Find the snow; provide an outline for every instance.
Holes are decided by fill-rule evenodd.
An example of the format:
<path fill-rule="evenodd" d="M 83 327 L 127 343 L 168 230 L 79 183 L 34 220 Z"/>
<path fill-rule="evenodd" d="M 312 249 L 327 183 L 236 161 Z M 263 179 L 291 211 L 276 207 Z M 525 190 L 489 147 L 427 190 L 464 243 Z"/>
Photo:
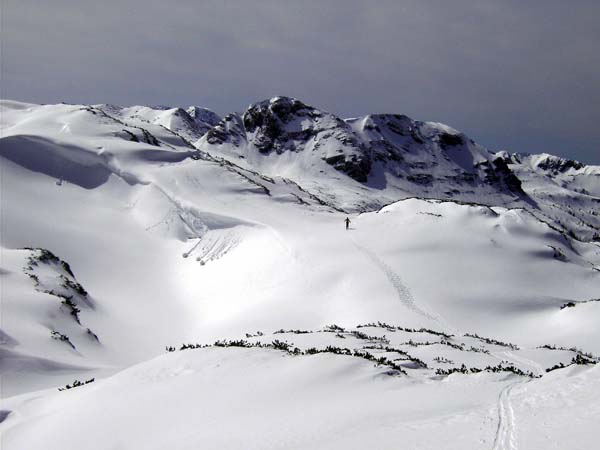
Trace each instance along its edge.
<path fill-rule="evenodd" d="M 181 449 L 206 448 L 281 448 L 288 445 L 297 448 L 361 448 L 372 445 L 433 445 L 450 432 L 458 437 L 449 448 L 463 448 L 470 444 L 491 443 L 494 432 L 492 419 L 481 427 L 476 413 L 485 413 L 488 406 L 483 399 L 494 402 L 496 383 L 486 383 L 476 377 L 414 386 L 404 380 L 379 375 L 367 364 L 347 358 L 319 355 L 302 358 L 290 358 L 262 350 L 233 349 L 171 354 L 128 369 L 114 377 L 66 392 L 52 392 L 28 401 L 17 417 L 7 416 L 4 443 L 8 448 L 133 448 L 159 449 L 168 446 Z M 31 423 L 26 434 L 18 424 L 19 419 Z M 476 398 L 465 394 L 477 387 L 479 394 Z M 477 429 L 478 441 L 473 442 L 471 428 Z M 125 397 L 128 406 L 117 407 Z"/>
<path fill-rule="evenodd" d="M 0 424 L 3 449 L 74 448 L 416 448 L 594 448 L 592 427 L 599 405 L 599 365 L 570 365 L 572 359 L 585 353 L 600 354 L 600 302 L 596 301 L 600 288 L 600 249 L 594 241 L 567 237 L 557 220 L 583 234 L 598 230 L 594 168 L 575 169 L 578 181 L 563 187 L 560 179 L 547 177 L 524 160 L 510 162 L 529 195 L 548 209 L 535 210 L 482 187 L 470 195 L 478 204 L 436 198 L 436 185 L 427 194 L 382 172 L 386 190 L 356 182 L 305 150 L 261 155 L 247 143 L 207 145 L 207 137 L 191 140 L 173 120 L 178 109 L 124 108 L 105 105 L 34 105 L 2 100 L 0 161 L 1 193 L 0 241 L 2 410 Z M 414 358 L 396 360 L 405 373 L 357 356 L 326 353 L 294 355 L 271 347 L 276 339 L 304 350 L 332 345 L 359 351 L 382 342 L 384 334 L 390 345 Z M 461 156 L 448 163 L 434 144 L 406 153 L 412 161 L 438 164 L 424 169 L 440 177 L 457 167 L 495 158 L 468 141 Z M 436 369 L 484 368 L 502 363 L 541 378 L 498 372 L 440 375 Z M 242 338 L 253 344 L 250 348 L 212 346 L 166 353 L 164 347 Z M 377 137 L 371 125 L 392 119 L 374 116 L 346 122 L 347 132 Z M 46 248 L 59 259 L 30 266 L 39 251 L 26 249 Z M 426 123 L 432 135 L 459 133 L 444 126 Z M 341 209 L 356 205 L 348 232 Z M 377 357 L 398 358 L 397 352 L 367 348 Z M 57 387 L 94 378 L 89 384 L 60 392 Z M 77 305 L 79 322 L 64 302 L 67 296 Z M 289 122 L 290 130 L 306 129 L 305 120 Z M 326 141 L 316 152 L 334 151 L 333 141 Z M 340 123 L 326 115 L 321 123 L 326 128 Z M 572 216 L 587 209 L 583 226 Z M 345 331 L 329 332 L 324 327 L 335 324 Z M 587 195 L 573 191 L 586 185 Z M 545 371 L 561 363 L 568 368 Z M 275 332 L 281 329 L 313 333 Z M 88 293 L 79 294 L 75 282 Z M 375 341 L 358 337 L 363 332 Z"/>

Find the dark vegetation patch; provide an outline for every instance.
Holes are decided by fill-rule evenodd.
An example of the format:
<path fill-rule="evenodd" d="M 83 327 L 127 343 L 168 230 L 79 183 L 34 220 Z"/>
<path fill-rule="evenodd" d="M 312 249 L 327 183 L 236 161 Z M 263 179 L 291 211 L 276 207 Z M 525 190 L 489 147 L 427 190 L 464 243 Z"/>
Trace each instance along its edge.
<path fill-rule="evenodd" d="M 88 384 L 89 384 L 95 381 L 95 378 L 93 378 L 83 381 L 75 380 L 73 383 L 65 385 L 64 387 L 57 389 L 60 391 L 68 390 Z"/>
<path fill-rule="evenodd" d="M 570 301 L 560 306 L 560 310 L 567 308 L 572 308 L 580 304 L 583 304 L 593 302 L 600 302 L 600 299 L 588 299 L 590 300 L 576 301 Z"/>

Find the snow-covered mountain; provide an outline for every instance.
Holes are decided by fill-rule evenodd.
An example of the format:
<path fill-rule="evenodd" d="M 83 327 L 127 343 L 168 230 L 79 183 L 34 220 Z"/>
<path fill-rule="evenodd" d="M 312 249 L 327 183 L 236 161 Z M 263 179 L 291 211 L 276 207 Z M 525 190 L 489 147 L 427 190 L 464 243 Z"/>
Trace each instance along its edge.
<path fill-rule="evenodd" d="M 501 152 L 493 154 L 463 134 L 444 124 L 416 121 L 402 115 L 380 114 L 344 120 L 291 98 L 276 97 L 251 106 L 241 115 L 231 113 L 197 142 L 196 146 L 206 152 L 270 176 L 284 176 L 293 180 L 329 203 L 351 212 L 372 210 L 400 199 L 412 197 L 444 199 L 511 207 L 522 207 L 581 240 L 592 240 L 600 226 L 599 215 L 600 167 L 590 166 L 545 154 L 529 156 Z"/>
<path fill-rule="evenodd" d="M 220 121 L 220 117 L 215 113 L 208 109 L 195 106 L 191 106 L 186 109 L 178 108 L 135 106 L 122 108 L 114 105 L 96 105 L 95 108 L 113 117 L 129 124 L 133 124 L 143 127 L 149 124 L 161 126 L 191 141 L 197 140 Z"/>
<path fill-rule="evenodd" d="M 600 296 L 600 168 L 548 155 L 493 154 L 453 128 L 391 114 L 342 119 L 291 98 L 277 97 L 220 118 L 205 108 L 120 107 L 112 105 L 36 105 L 4 100 L 0 105 L 0 279 L 1 287 L 0 362 L 2 397 L 0 427 L 2 448 L 284 448 L 514 448 L 594 448 L 593 429 L 599 412 Z"/>
<path fill-rule="evenodd" d="M 517 179 L 501 158 L 497 158 L 462 134 L 442 124 L 415 121 L 405 116 L 382 114 L 344 120 L 291 98 L 277 97 L 252 105 L 241 115 L 229 115 L 197 142 L 197 146 L 210 153 L 222 155 L 242 166 L 250 167 L 268 175 L 283 175 L 300 182 L 344 208 L 364 210 L 412 195 L 436 198 L 451 198 L 474 201 L 487 196 L 498 204 L 518 202 L 524 194 Z"/>

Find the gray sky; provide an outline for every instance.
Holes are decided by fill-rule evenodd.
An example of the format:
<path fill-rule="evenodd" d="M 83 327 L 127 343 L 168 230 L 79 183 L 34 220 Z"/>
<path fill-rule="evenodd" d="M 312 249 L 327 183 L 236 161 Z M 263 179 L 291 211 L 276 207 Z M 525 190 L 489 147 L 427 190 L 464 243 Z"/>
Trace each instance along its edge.
<path fill-rule="evenodd" d="M 102 103 L 186 106 L 192 104 L 209 107 L 220 113 L 243 110 L 249 103 L 278 95 L 289 95 L 344 117 L 383 112 L 404 113 L 416 119 L 444 122 L 462 131 L 490 149 L 536 153 L 545 151 L 600 165 L 600 0 L 317 0 L 205 0 L 1 0 L 1 97 L 41 103 Z"/>

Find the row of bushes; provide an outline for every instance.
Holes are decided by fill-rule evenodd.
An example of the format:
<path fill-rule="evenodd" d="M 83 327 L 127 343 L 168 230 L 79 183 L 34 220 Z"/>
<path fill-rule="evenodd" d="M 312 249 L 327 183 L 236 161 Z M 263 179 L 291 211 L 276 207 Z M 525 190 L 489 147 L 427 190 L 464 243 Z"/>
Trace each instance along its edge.
<path fill-rule="evenodd" d="M 521 350 L 518 346 L 511 343 L 508 343 L 500 341 L 495 339 L 483 337 L 475 333 L 466 333 L 465 336 L 468 337 L 474 338 L 482 341 L 488 344 L 500 346 L 512 349 L 513 350 Z"/>
<path fill-rule="evenodd" d="M 501 363 L 495 366 L 489 366 L 489 365 L 482 369 L 481 368 L 473 367 L 468 368 L 463 364 L 457 368 L 442 369 L 440 368 L 436 369 L 436 375 L 447 376 L 455 373 L 470 374 L 484 372 L 491 372 L 495 373 L 500 372 L 510 372 L 520 376 L 525 376 L 531 378 L 540 378 L 542 375 L 537 375 L 530 371 L 526 372 L 512 365 L 508 365 L 506 366 Z"/>
<path fill-rule="evenodd" d="M 585 359 L 590 360 L 595 364 L 600 362 L 600 357 L 598 357 L 589 352 L 585 352 L 577 347 L 572 347 L 568 348 L 560 346 L 552 345 L 548 344 L 544 344 L 544 345 L 536 347 L 542 349 L 554 350 L 565 351 L 569 351 L 574 353 L 578 356 Z"/>
<path fill-rule="evenodd" d="M 258 342 L 251 342 L 242 339 L 238 340 L 219 340 L 212 344 L 184 344 L 180 346 L 179 350 L 195 349 L 213 347 L 230 347 L 253 348 L 269 348 L 285 352 L 293 356 L 312 355 L 322 353 L 329 353 L 357 357 L 374 362 L 376 365 L 387 366 L 397 372 L 406 374 L 405 370 L 393 361 L 388 359 L 384 356 L 378 357 L 364 350 L 353 350 L 329 345 L 323 349 L 319 349 L 312 347 L 304 351 L 297 347 L 294 347 L 285 341 L 273 340 L 270 344 L 266 344 Z M 417 364 L 427 367 L 425 363 L 415 358 L 409 358 Z M 173 352 L 177 349 L 172 346 L 166 346 L 166 352 Z M 399 350 L 397 351 L 405 353 Z"/>
<path fill-rule="evenodd" d="M 412 333 L 418 333 L 418 332 L 431 334 L 444 337 L 448 339 L 454 336 L 447 333 L 426 328 L 418 328 L 420 329 L 402 327 L 398 326 L 394 326 L 383 322 L 378 321 L 377 323 L 371 322 L 372 323 L 360 324 L 355 327 L 358 328 L 368 328 L 366 327 L 383 328 L 391 332 L 398 331 L 402 331 Z"/>

